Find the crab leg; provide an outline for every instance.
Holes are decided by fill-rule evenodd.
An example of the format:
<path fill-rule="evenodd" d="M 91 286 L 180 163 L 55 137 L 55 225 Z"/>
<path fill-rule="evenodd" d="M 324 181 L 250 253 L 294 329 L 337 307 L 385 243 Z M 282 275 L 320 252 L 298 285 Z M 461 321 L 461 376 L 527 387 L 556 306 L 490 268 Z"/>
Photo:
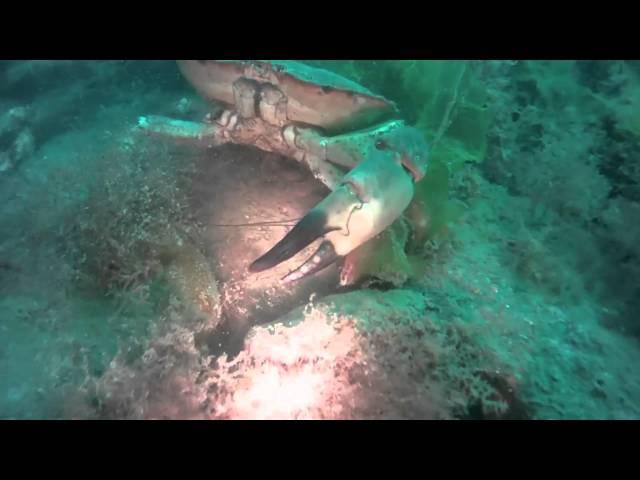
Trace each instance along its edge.
<path fill-rule="evenodd" d="M 145 116 L 139 118 L 137 126 L 139 130 L 151 135 L 162 137 L 168 137 L 174 140 L 205 147 L 222 145 L 226 140 L 223 133 L 224 131 L 219 124 L 211 124 L 200 122 L 184 121 L 161 116 Z"/>
<path fill-rule="evenodd" d="M 295 159 L 305 165 L 315 177 L 331 190 L 337 188 L 346 171 L 341 164 L 334 164 L 326 160 L 326 156 L 317 149 L 307 148 L 310 143 L 308 139 L 312 139 L 316 142 L 322 142 L 323 137 L 311 129 L 296 129 L 292 127 L 281 129 L 258 118 L 240 118 L 240 115 L 230 110 L 226 110 L 212 123 L 184 121 L 160 116 L 141 117 L 138 122 L 138 128 L 148 134 L 164 137 L 202 147 L 211 147 L 231 143 L 256 147 L 264 151 L 278 154 Z M 308 143 L 299 146 L 296 139 L 303 134 Z"/>
<path fill-rule="evenodd" d="M 282 240 L 250 266 L 250 272 L 258 272 L 271 268 L 292 257 L 320 237 L 325 238 L 316 252 L 298 268 L 282 279 L 286 282 L 294 281 L 319 271 L 371 239 L 391 225 L 406 209 L 413 198 L 415 182 L 419 181 L 426 173 L 426 157 L 428 148 L 423 135 L 420 131 L 399 121 L 392 121 L 375 128 L 349 135 L 325 138 L 310 130 L 296 132 L 296 145 L 328 164 L 337 158 L 345 164 L 362 159 L 339 183 L 332 193 L 308 213 Z"/>
<path fill-rule="evenodd" d="M 401 120 L 392 120 L 375 127 L 341 135 L 325 136 L 316 130 L 308 128 L 301 128 L 293 126 L 288 127 L 287 131 L 289 142 L 294 143 L 296 147 L 319 158 L 323 161 L 351 169 L 363 160 L 363 153 L 372 149 L 378 139 L 389 137 L 409 128 Z"/>
<path fill-rule="evenodd" d="M 284 131 L 284 137 L 288 144 L 294 147 L 300 152 L 304 152 L 305 162 L 312 171 L 331 171 L 342 172 L 339 179 L 369 156 L 369 152 L 375 149 L 400 152 L 405 152 L 401 159 L 403 167 L 409 171 L 416 181 L 420 180 L 424 174 L 424 162 L 421 157 L 426 155 L 427 147 L 422 134 L 417 129 L 407 126 L 402 120 L 391 120 L 375 127 L 341 135 L 325 136 L 316 130 L 309 128 L 300 128 L 293 125 L 287 127 Z"/>
<path fill-rule="evenodd" d="M 317 251 L 298 268 L 283 278 L 284 282 L 295 281 L 321 270 L 385 230 L 407 208 L 413 197 L 414 191 L 414 180 L 410 173 L 404 168 L 397 153 L 374 151 L 370 157 L 346 175 L 338 188 L 316 206 L 278 243 L 249 267 L 249 271 L 255 273 L 269 269 L 289 259 L 320 237 L 324 239 Z"/>

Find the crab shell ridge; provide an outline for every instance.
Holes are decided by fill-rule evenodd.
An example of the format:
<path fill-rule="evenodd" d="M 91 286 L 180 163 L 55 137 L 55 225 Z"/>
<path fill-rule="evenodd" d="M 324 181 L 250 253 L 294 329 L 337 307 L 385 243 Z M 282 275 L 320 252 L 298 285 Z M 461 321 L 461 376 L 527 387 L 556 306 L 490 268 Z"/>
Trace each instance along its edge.
<path fill-rule="evenodd" d="M 219 60 L 181 60 L 177 62 L 183 75 L 204 98 L 230 105 L 235 105 L 233 85 L 239 80 L 247 80 L 255 82 L 259 92 L 260 85 L 268 84 L 276 87 L 285 95 L 287 103 L 287 118 L 290 123 L 315 126 L 329 133 L 339 133 L 371 127 L 382 121 L 397 117 L 398 109 L 394 103 L 373 93 L 355 82 L 328 71 L 316 68 L 294 61 L 241 61 Z"/>

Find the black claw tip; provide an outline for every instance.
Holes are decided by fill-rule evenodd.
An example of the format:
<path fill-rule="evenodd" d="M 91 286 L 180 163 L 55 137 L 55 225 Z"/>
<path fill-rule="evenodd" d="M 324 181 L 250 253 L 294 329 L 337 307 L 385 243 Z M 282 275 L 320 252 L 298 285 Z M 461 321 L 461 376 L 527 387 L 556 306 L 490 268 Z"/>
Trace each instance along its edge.
<path fill-rule="evenodd" d="M 295 225 L 293 229 L 270 250 L 252 263 L 249 267 L 249 272 L 256 273 L 270 269 L 291 258 L 318 238 L 333 229 L 328 228 L 326 215 L 323 211 L 314 209 L 307 214 L 302 220 Z"/>

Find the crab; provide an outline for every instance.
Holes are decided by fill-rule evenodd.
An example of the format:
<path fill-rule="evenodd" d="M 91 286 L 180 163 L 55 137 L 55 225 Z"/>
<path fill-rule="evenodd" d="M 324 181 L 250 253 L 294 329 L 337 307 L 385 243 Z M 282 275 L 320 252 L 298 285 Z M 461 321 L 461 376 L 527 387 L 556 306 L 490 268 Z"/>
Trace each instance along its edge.
<path fill-rule="evenodd" d="M 320 245 L 313 255 L 281 279 L 285 283 L 297 281 L 320 271 L 348 255 L 392 225 L 405 211 L 413 199 L 416 185 L 426 174 L 428 165 L 428 146 L 421 131 L 406 123 L 394 103 L 357 83 L 332 72 L 293 61 L 182 60 L 177 62 L 182 74 L 201 96 L 213 104 L 223 105 L 216 115 L 209 114 L 203 121 L 190 121 L 160 116 L 147 116 L 139 118 L 138 127 L 145 132 L 208 147 L 215 147 L 230 143 L 251 146 L 296 160 L 310 170 L 330 191 L 329 195 L 312 208 L 282 239 L 248 266 L 250 274 L 266 271 L 288 260 L 320 238 Z"/>

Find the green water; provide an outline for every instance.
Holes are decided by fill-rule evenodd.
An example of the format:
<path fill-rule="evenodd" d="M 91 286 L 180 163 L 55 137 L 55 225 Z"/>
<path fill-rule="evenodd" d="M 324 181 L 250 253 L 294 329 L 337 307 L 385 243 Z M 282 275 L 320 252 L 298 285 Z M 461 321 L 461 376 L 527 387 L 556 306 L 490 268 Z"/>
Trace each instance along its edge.
<path fill-rule="evenodd" d="M 640 290 L 639 203 L 640 68 L 637 61 L 470 61 L 308 61 L 310 65 L 338 73 L 395 102 L 403 118 L 422 132 L 431 147 L 430 162 L 446 166 L 447 178 L 434 178 L 426 195 L 431 226 L 427 240 L 407 254 L 420 269 L 417 276 L 399 285 L 381 282 L 356 286 L 394 326 L 399 316 L 424 329 L 439 357 L 435 367 L 453 418 L 488 418 L 481 396 L 470 392 L 481 384 L 509 386 L 514 395 L 512 417 L 547 419 L 634 419 L 640 417 L 638 294 Z M 172 371 L 191 379 L 213 370 L 211 362 L 224 348 L 228 325 L 218 331 L 197 322 L 171 279 L 170 252 L 192 240 L 216 273 L 220 260 L 206 237 L 197 237 L 204 216 L 200 212 L 241 207 L 217 201 L 213 191 L 206 206 L 192 202 L 193 182 L 218 159 L 216 152 L 139 136 L 134 129 L 140 115 L 162 115 L 200 122 L 213 109 L 181 76 L 174 62 L 119 62 L 5 61 L 0 63 L 0 286 L 0 418 L 210 418 L 190 387 L 173 388 Z M 360 299 L 344 295 L 336 302 L 357 317 Z M 424 344 L 406 344 L 416 354 L 398 364 L 422 361 Z M 150 346 L 167 361 L 149 366 Z M 150 396 L 165 403 L 160 415 L 147 403 Z M 139 380 L 113 382 L 117 372 Z M 218 279 L 224 292 L 232 280 L 223 275 Z M 285 190 L 290 177 L 274 175 Z M 266 170 L 257 167 L 250 175 L 261 176 Z M 253 149 L 241 155 L 263 157 Z M 234 149 L 221 154 L 233 160 Z M 406 419 L 422 416 L 404 412 Z"/>

